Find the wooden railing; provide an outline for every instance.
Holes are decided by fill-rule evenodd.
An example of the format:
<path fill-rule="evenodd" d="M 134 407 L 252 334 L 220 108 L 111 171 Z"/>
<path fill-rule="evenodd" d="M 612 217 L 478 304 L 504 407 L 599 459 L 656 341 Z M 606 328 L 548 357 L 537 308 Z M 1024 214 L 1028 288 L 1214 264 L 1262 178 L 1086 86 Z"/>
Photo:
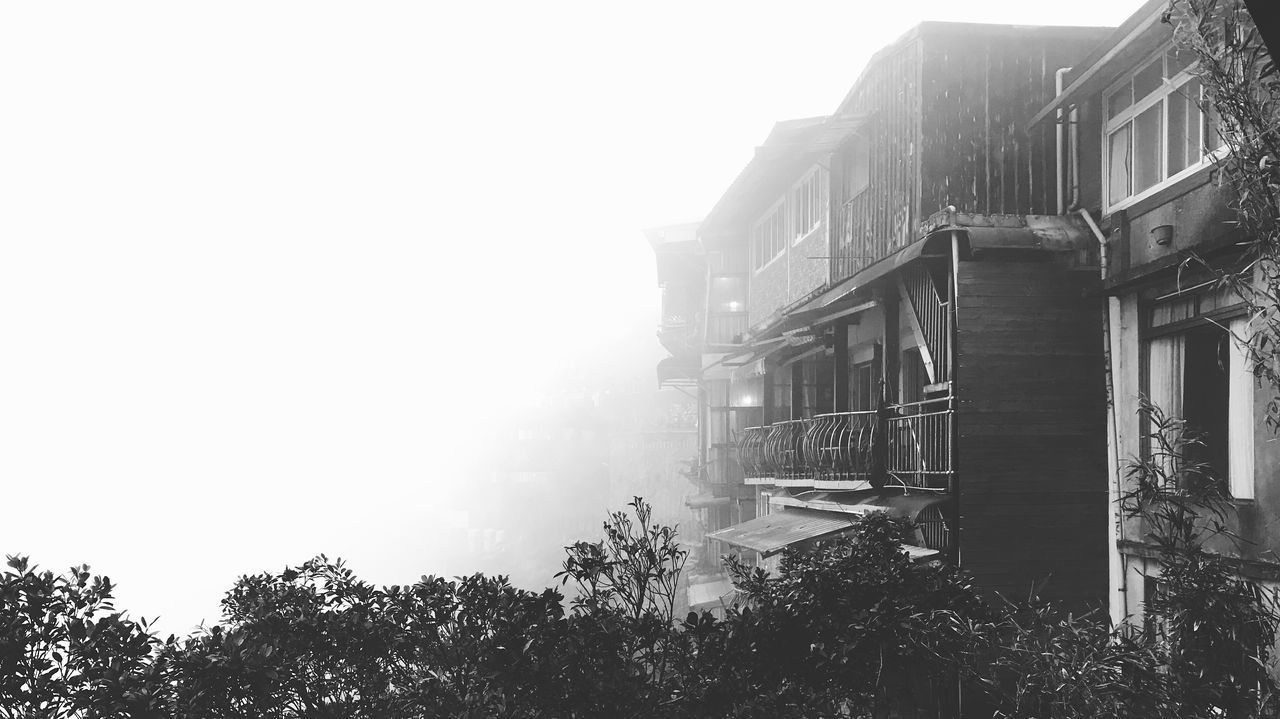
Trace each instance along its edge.
<path fill-rule="evenodd" d="M 952 440 L 955 401 L 950 397 L 887 407 L 884 412 L 868 411 L 822 414 L 809 419 L 789 420 L 765 426 L 747 428 L 737 439 L 738 458 L 746 479 L 758 482 L 797 481 L 823 482 L 842 481 L 884 481 L 889 485 L 939 490 L 949 488 L 954 472 Z"/>

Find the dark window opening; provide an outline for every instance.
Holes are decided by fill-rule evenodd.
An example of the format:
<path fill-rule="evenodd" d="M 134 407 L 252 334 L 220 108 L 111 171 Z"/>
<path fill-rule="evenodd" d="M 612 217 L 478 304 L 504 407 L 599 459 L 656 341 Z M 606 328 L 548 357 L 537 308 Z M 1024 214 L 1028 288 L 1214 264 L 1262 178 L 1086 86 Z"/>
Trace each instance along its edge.
<path fill-rule="evenodd" d="M 1189 430 L 1199 436 L 1200 441 L 1188 443 L 1183 449 L 1184 459 L 1189 464 L 1204 463 L 1213 477 L 1225 485 L 1228 477 L 1229 457 L 1229 369 L 1230 337 L 1221 327 L 1205 326 L 1186 333 L 1183 397 L 1183 414 Z M 1196 478 L 1195 472 L 1190 474 L 1189 481 Z"/>
<path fill-rule="evenodd" d="M 850 371 L 850 407 L 852 411 L 867 411 L 876 409 L 877 404 L 876 391 L 874 379 L 874 368 L 871 362 L 853 365 Z"/>

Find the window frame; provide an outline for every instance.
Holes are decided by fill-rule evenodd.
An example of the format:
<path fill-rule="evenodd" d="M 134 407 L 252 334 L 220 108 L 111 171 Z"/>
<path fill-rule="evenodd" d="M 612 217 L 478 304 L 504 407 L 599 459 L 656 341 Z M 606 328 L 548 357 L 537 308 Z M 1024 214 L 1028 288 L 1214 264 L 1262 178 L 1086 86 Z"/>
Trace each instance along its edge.
<path fill-rule="evenodd" d="M 1215 291 L 1212 281 L 1198 284 L 1151 299 L 1139 299 L 1138 306 L 1139 386 L 1144 396 L 1150 397 L 1152 393 L 1151 345 L 1153 340 L 1175 335 L 1187 336 L 1196 329 L 1207 327 L 1217 327 L 1227 334 L 1227 341 L 1233 345 L 1228 351 L 1233 353 L 1240 352 L 1233 344 L 1237 341 L 1231 335 L 1232 322 L 1248 317 L 1247 305 L 1242 301 L 1227 302 L 1202 312 L 1201 302 Z M 1252 437 L 1256 431 L 1257 419 L 1256 409 L 1249 411 L 1250 419 L 1237 428 L 1229 411 L 1227 421 L 1228 468 L 1223 480 L 1226 484 L 1227 495 L 1235 502 L 1252 502 L 1256 497 L 1256 439 L 1247 441 L 1250 456 L 1244 461 L 1243 468 L 1247 470 L 1248 477 L 1236 477 L 1231 457 L 1232 435 L 1239 430 Z M 1153 310 L 1159 306 L 1178 301 L 1189 301 L 1194 303 L 1188 318 L 1169 321 L 1160 325 L 1153 325 Z M 1150 460 L 1150 447 L 1148 441 L 1142 441 L 1139 452 L 1144 460 Z M 1144 437 L 1152 431 L 1149 422 L 1143 419 L 1139 435 Z M 1253 406 L 1255 394 L 1250 390 L 1248 403 Z M 1232 370 L 1228 369 L 1227 380 L 1231 389 Z M 1181 392 L 1186 393 L 1186 378 L 1184 374 Z"/>
<path fill-rule="evenodd" d="M 1105 215 L 1124 209 L 1153 195 L 1168 187 L 1209 167 L 1226 153 L 1226 145 L 1220 145 L 1209 151 L 1205 136 L 1208 113 L 1204 112 L 1205 91 L 1202 83 L 1199 97 L 1194 101 L 1200 119 L 1198 132 L 1201 157 L 1172 175 L 1168 174 L 1170 98 L 1176 96 L 1186 85 L 1198 79 L 1194 73 L 1198 65 L 1194 61 L 1168 78 L 1168 56 L 1173 47 L 1172 43 L 1167 43 L 1158 50 L 1145 56 L 1119 79 L 1108 86 L 1100 95 L 1101 129 L 1101 197 Z M 1128 181 L 1131 189 L 1136 175 L 1133 159 L 1136 148 L 1135 135 L 1136 121 L 1144 113 L 1156 106 L 1161 107 L 1157 180 L 1149 187 L 1138 192 L 1130 192 L 1122 199 L 1112 202 L 1111 181 L 1111 140 L 1113 135 L 1128 127 Z M 1161 81 L 1157 88 L 1141 98 L 1136 98 L 1113 118 L 1108 118 L 1110 98 L 1127 85 L 1131 87 L 1135 77 L 1156 61 L 1161 62 Z"/>

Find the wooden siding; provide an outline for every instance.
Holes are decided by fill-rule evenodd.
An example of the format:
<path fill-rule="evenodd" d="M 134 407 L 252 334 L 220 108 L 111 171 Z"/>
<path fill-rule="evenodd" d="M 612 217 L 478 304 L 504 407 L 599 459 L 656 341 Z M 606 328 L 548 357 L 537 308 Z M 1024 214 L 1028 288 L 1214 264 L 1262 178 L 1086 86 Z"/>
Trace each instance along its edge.
<path fill-rule="evenodd" d="M 974 24 L 926 23 L 873 60 L 837 113 L 866 114 L 870 181 L 866 189 L 852 199 L 842 195 L 839 181 L 832 181 L 832 281 L 838 281 L 917 239 L 920 220 L 952 204 L 962 212 L 986 214 L 1056 214 L 1055 125 L 1049 121 L 1029 130 L 1026 122 L 1055 95 L 1055 72 L 1083 56 L 1109 32 L 1099 28 L 1030 28 Z M 853 145 L 843 147 L 832 167 L 842 167 Z"/>
<path fill-rule="evenodd" d="M 836 202 L 837 231 L 832 234 L 832 280 L 842 279 L 911 242 L 918 219 L 918 149 L 921 118 L 919 98 L 920 44 L 911 39 L 889 54 L 874 60 L 858 84 L 844 110 L 854 114 L 868 114 L 868 123 L 863 135 L 867 138 L 870 184 L 854 198 L 842 197 L 837 179 L 831 181 L 832 195 Z M 832 164 L 838 167 L 844 163 L 842 159 Z"/>
<path fill-rule="evenodd" d="M 961 562 L 983 586 L 1023 600 L 1034 583 L 1049 578 L 1042 596 L 1078 604 L 1100 602 L 1105 598 L 1107 521 L 1105 411 L 1100 300 L 1084 294 L 1098 280 L 1087 272 L 1067 270 L 1052 262 L 962 262 L 958 270 L 957 343 L 959 520 Z"/>
<path fill-rule="evenodd" d="M 963 212 L 1015 214 L 1056 214 L 1057 189 L 1055 166 L 1055 124 L 1047 122 L 1028 130 L 1027 121 L 1055 95 L 1055 71 L 1083 57 L 1098 39 L 1098 33 L 1066 30 L 1055 34 L 1047 28 L 1016 33 L 933 34 L 924 45 L 922 60 L 922 105 L 923 109 L 921 211 L 925 216 L 951 205 Z"/>

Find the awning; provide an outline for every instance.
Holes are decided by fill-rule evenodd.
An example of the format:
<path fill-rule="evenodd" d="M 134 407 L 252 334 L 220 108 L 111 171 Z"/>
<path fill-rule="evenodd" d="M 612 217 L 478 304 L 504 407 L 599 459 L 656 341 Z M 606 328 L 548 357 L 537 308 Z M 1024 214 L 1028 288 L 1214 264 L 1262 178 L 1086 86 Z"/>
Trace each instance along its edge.
<path fill-rule="evenodd" d="M 859 271 L 793 311 L 792 316 L 807 318 L 815 318 L 840 309 L 843 301 L 852 300 L 858 290 L 902 267 L 924 254 L 926 246 L 932 238 L 927 237 L 911 244 Z"/>
<path fill-rule="evenodd" d="M 694 610 L 708 606 L 717 606 L 731 601 L 737 590 L 729 579 L 721 577 L 713 580 L 695 583 L 691 582 L 687 588 L 687 596 L 690 609 Z"/>
<path fill-rule="evenodd" d="M 734 546 L 758 552 L 765 556 L 777 553 L 790 546 L 813 540 L 831 537 L 847 532 L 856 525 L 859 517 L 848 514 L 785 509 L 707 535 L 708 538 Z M 902 549 L 914 560 L 920 561 L 938 556 L 940 552 L 922 547 L 903 544 Z"/>
<path fill-rule="evenodd" d="M 784 510 L 735 525 L 707 535 L 710 538 L 730 545 L 759 552 L 765 555 L 776 553 L 791 545 L 847 531 L 853 527 L 857 518 L 846 515 Z"/>
<path fill-rule="evenodd" d="M 709 494 L 699 494 L 686 498 L 685 505 L 690 508 L 696 509 L 728 505 L 731 501 L 729 497 L 719 497 Z"/>
<path fill-rule="evenodd" d="M 691 358 L 681 357 L 669 357 L 659 361 L 656 368 L 659 387 L 696 384 L 700 370 L 699 359 L 695 356 Z"/>
<path fill-rule="evenodd" d="M 811 491 L 793 495 L 775 495 L 769 499 L 771 505 L 833 512 L 862 516 L 877 511 L 883 511 L 892 516 L 918 521 L 925 510 L 942 505 L 949 501 L 949 494 L 916 490 L 906 494 L 900 489 L 871 490 L 836 492 Z"/>

